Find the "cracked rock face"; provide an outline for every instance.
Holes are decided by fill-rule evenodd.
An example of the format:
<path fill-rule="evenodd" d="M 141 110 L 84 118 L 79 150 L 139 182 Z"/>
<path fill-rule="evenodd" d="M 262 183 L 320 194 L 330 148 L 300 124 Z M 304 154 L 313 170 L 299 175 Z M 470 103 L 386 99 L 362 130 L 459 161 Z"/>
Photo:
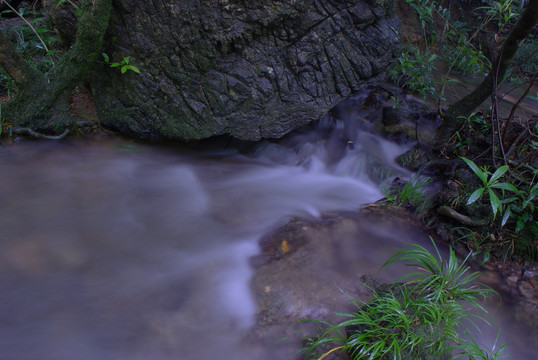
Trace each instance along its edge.
<path fill-rule="evenodd" d="M 98 65 L 90 81 L 100 119 L 103 124 L 124 133 L 147 139 L 197 139 L 226 134 L 248 140 L 277 137 L 319 118 L 352 93 L 381 81 L 385 70 L 398 50 L 398 23 L 392 10 L 380 6 L 377 0 L 164 0 L 152 1 L 116 0 L 104 50 L 114 63 L 129 55 L 130 63 L 141 69 L 141 75 L 130 71 L 124 74 L 106 64 Z"/>

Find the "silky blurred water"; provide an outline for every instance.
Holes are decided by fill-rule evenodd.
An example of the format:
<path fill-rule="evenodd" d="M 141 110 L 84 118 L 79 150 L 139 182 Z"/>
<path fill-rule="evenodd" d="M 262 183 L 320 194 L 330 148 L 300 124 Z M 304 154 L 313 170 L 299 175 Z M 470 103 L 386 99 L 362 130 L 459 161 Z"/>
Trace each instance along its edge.
<path fill-rule="evenodd" d="M 239 360 L 274 359 L 270 349 L 256 352 L 241 342 L 242 335 L 253 325 L 256 306 L 248 284 L 253 272 L 248 259 L 259 253 L 259 238 L 294 217 L 315 218 L 328 211 L 355 210 L 382 197 L 379 187 L 396 176 L 411 175 L 396 165 L 395 157 L 407 149 L 376 136 L 356 125 L 363 113 L 359 112 L 343 118 L 327 117 L 314 128 L 298 133 L 279 142 L 260 143 L 242 152 L 230 147 L 208 147 L 206 151 L 150 146 L 121 140 L 103 143 L 67 143 L 30 142 L 0 148 L 0 357 L 5 360 L 101 360 L 138 359 L 167 360 L 234 359 Z M 392 229 L 379 229 L 379 237 L 361 243 L 365 267 L 379 266 L 386 258 L 386 249 L 390 244 L 377 239 L 392 238 L 397 243 L 406 236 Z"/>

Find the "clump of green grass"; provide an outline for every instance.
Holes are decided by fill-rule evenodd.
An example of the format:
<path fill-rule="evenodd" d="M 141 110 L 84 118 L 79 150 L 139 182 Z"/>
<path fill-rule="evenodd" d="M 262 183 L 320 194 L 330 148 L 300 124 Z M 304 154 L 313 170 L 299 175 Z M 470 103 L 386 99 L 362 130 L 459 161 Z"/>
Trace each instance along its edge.
<path fill-rule="evenodd" d="M 406 46 L 403 50 L 398 58 L 388 71 L 388 76 L 395 84 L 419 95 L 424 98 L 429 95 L 437 96 L 435 82 L 432 73 L 435 68 L 434 63 L 438 55 L 432 53 L 428 50 L 421 50 L 415 46 Z"/>
<path fill-rule="evenodd" d="M 468 273 L 469 268 L 466 263 L 468 257 L 459 263 L 454 251 L 450 249 L 447 262 L 443 259 L 435 246 L 435 255 L 422 246 L 413 244 L 410 248 L 398 251 L 386 261 L 383 266 L 402 261 L 416 270 L 401 277 L 387 289 L 382 291 L 374 291 L 374 299 L 367 303 L 354 301 L 357 311 L 351 314 L 338 314 L 348 319 L 335 325 L 316 319 L 306 319 L 319 325 L 320 334 L 315 337 L 305 338 L 305 345 L 302 350 L 306 359 L 315 359 L 322 360 L 334 352 L 341 351 L 347 352 L 353 360 L 366 359 L 447 359 L 466 356 L 470 359 L 502 359 L 503 344 L 496 352 L 482 349 L 467 331 L 465 338 L 460 335 L 465 319 L 476 327 L 474 319 L 481 319 L 487 322 L 483 317 L 471 314 L 470 310 L 474 308 L 486 313 L 479 300 L 494 292 L 489 288 L 473 284 L 480 273 Z"/>
<path fill-rule="evenodd" d="M 428 177 L 412 177 L 402 186 L 391 186 L 383 188 L 382 190 L 385 196 L 385 202 L 391 205 L 400 206 L 416 207 L 422 203 L 425 200 L 424 187 L 431 183 L 431 179 Z"/>

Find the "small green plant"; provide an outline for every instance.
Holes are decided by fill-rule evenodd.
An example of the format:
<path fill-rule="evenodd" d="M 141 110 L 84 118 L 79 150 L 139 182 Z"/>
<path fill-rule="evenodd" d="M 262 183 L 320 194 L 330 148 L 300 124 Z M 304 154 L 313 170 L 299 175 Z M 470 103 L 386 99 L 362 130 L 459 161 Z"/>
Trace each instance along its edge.
<path fill-rule="evenodd" d="M 472 114 L 467 117 L 466 118 L 468 124 L 471 131 L 476 131 L 482 135 L 486 135 L 490 133 L 491 131 L 491 122 L 483 115 L 473 112 Z"/>
<path fill-rule="evenodd" d="M 421 51 L 418 47 L 408 46 L 402 52 L 396 62 L 391 68 L 388 73 L 389 78 L 398 85 L 418 94 L 423 97 L 437 94 L 434 80 L 431 72 L 435 69 L 434 65 L 437 55 L 432 53 L 428 50 Z"/>
<path fill-rule="evenodd" d="M 390 98 L 393 102 L 392 108 L 395 109 L 399 106 L 402 100 L 399 96 L 395 95 L 397 96 L 391 96 Z"/>
<path fill-rule="evenodd" d="M 0 67 L 0 88 L 3 96 L 3 92 L 7 93 L 7 96 L 10 97 L 10 95 L 14 92 L 15 86 L 14 82 L 9 75 L 4 73 L 2 69 Z"/>
<path fill-rule="evenodd" d="M 428 0 L 406 0 L 407 3 L 417 12 L 422 31 L 423 31 L 424 38 L 427 43 L 435 38 L 435 30 L 434 22 L 433 13 L 435 9 L 435 3 Z M 430 36 L 427 35 L 430 34 Z"/>
<path fill-rule="evenodd" d="M 453 357 L 453 359 L 457 359 L 465 357 L 470 360 L 489 360 L 502 359 L 510 355 L 507 354 L 502 354 L 506 347 L 506 344 L 503 344 L 497 348 L 497 344 L 500 333 L 500 331 L 498 332 L 494 343 L 491 349 L 484 348 L 479 345 L 470 335 L 466 330 L 467 339 L 464 339 L 462 345 L 455 347 L 461 350 L 461 352 Z"/>
<path fill-rule="evenodd" d="M 456 137 L 456 144 L 455 142 L 456 148 L 460 151 L 462 151 L 466 149 L 471 145 L 472 141 L 468 139 L 461 135 L 460 131 L 456 131 L 454 136 Z"/>
<path fill-rule="evenodd" d="M 517 6 L 514 5 L 514 0 L 497 0 L 489 2 L 492 4 L 476 8 L 475 11 L 485 11 L 485 13 L 489 18 L 497 21 L 498 30 L 499 32 L 503 30 L 505 26 L 509 24 L 512 19 L 519 17 L 519 12 Z"/>
<path fill-rule="evenodd" d="M 473 257 L 481 255 L 481 259 L 482 263 L 486 263 L 490 259 L 491 255 L 490 243 L 489 242 L 490 235 L 486 233 L 482 233 L 478 232 L 466 227 L 456 227 L 451 229 L 451 231 L 459 235 L 458 240 L 460 241 L 464 241 L 471 252 Z"/>
<path fill-rule="evenodd" d="M 417 177 L 419 176 L 410 178 L 402 187 L 396 186 L 384 187 L 382 190 L 386 198 L 385 202 L 397 206 L 407 206 L 416 207 L 425 199 L 424 187 L 431 183 L 431 179 L 428 177 Z"/>
<path fill-rule="evenodd" d="M 464 74 L 475 76 L 483 74 L 487 68 L 488 70 L 490 66 L 489 61 L 481 51 L 469 46 L 466 41 L 460 41 L 460 44 L 454 46 L 450 46 L 446 48 L 445 57 L 447 58 L 448 62 L 452 64 L 454 70 Z"/>
<path fill-rule="evenodd" d="M 33 25 L 37 25 L 44 20 L 43 17 L 38 17 L 32 20 L 28 20 L 25 16 L 26 12 L 24 7 L 20 8 L 18 11 L 7 2 L 4 2 L 8 8 L 22 20 L 25 24 L 25 26 L 19 28 L 17 34 L 17 47 L 19 52 L 23 53 L 28 46 L 25 38 L 25 34 L 26 29 L 29 29 L 37 39 L 37 43 L 33 44 L 32 48 L 36 48 L 42 51 L 44 50 L 49 59 L 51 65 L 54 66 L 54 61 L 53 57 L 54 51 L 50 49 L 48 45 L 56 40 L 54 37 L 50 37 L 47 35 L 48 29 Z"/>
<path fill-rule="evenodd" d="M 430 238 L 435 250 L 435 255 L 422 246 L 415 244 L 411 244 L 411 248 L 398 251 L 385 262 L 384 267 L 399 261 L 406 261 L 406 265 L 417 269 L 418 271 L 407 274 L 399 278 L 397 282 L 406 279 L 408 284 L 414 284 L 413 291 L 421 294 L 428 299 L 437 301 L 443 303 L 452 301 L 456 299 L 464 301 L 476 308 L 485 312 L 487 311 L 476 301 L 480 297 L 484 298 L 494 291 L 486 287 L 477 287 L 474 282 L 480 274 L 477 272 L 467 274 L 469 267 L 466 263 L 471 254 L 469 254 L 460 264 L 453 249 L 449 249 L 448 261 L 443 259 L 434 241 Z"/>
<path fill-rule="evenodd" d="M 468 198 L 467 205 L 471 204 L 480 199 L 486 191 L 489 196 L 490 203 L 494 219 L 495 219 L 497 213 L 503 213 L 503 205 L 504 197 L 502 202 L 493 189 L 498 189 L 502 190 L 504 196 L 504 190 L 510 191 L 517 194 L 519 193 L 518 189 L 513 184 L 504 182 L 499 182 L 499 179 L 509 170 L 507 165 L 500 166 L 492 175 L 486 168 L 481 168 L 471 160 L 464 157 L 460 157 L 469 167 L 473 172 L 482 182 L 482 186 L 475 190 Z"/>
<path fill-rule="evenodd" d="M 502 224 L 504 225 L 514 213 L 516 217 L 515 232 L 518 233 L 527 227 L 529 228 L 534 235 L 538 237 L 538 223 L 534 218 L 535 207 L 534 200 L 538 195 L 538 183 L 535 183 L 535 180 L 538 175 L 538 170 L 528 166 L 532 171 L 532 180 L 525 189 L 518 191 L 518 197 L 511 198 L 504 200 L 508 205 L 503 217 Z"/>
<path fill-rule="evenodd" d="M 110 63 L 110 61 L 109 57 L 106 53 L 102 53 L 105 63 L 109 63 L 112 68 L 120 67 L 121 73 L 123 74 L 130 70 L 134 72 L 139 74 L 140 72 L 139 68 L 133 65 L 129 64 L 130 60 L 130 56 L 123 57 L 122 61 L 118 62 Z"/>
<path fill-rule="evenodd" d="M 443 260 L 432 239 L 435 250 L 435 255 L 420 245 L 412 244 L 409 249 L 399 250 L 385 262 L 384 266 L 403 261 L 416 270 L 400 278 L 387 290 L 380 292 L 374 292 L 374 299 L 367 303 L 355 301 L 358 310 L 352 314 L 338 314 L 349 319 L 335 325 L 316 319 L 306 319 L 319 325 L 320 332 L 318 336 L 304 339 L 306 343 L 302 350 L 307 359 L 323 359 L 333 352 L 346 351 L 353 360 L 368 359 L 446 359 L 450 356 L 477 356 L 491 353 L 480 349 L 479 345 L 466 332 L 467 339 L 461 336 L 460 327 L 466 328 L 461 320 L 466 319 L 473 325 L 477 326 L 473 319 L 485 319 L 478 315 L 470 315 L 471 308 L 486 312 L 479 302 L 479 298 L 484 298 L 494 292 L 489 288 L 474 284 L 479 273 L 468 273 L 469 267 L 465 264 L 469 256 L 459 263 L 454 251 L 450 248 L 448 261 Z M 496 352 L 487 359 L 501 359 L 503 346 Z M 399 283 L 405 279 L 406 283 Z"/>

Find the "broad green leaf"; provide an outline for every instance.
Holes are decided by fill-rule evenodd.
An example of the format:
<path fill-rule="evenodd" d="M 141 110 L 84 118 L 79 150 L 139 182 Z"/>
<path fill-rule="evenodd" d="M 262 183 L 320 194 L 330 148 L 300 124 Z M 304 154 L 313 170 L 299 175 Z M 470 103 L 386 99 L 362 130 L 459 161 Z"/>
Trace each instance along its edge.
<path fill-rule="evenodd" d="M 110 59 L 109 61 L 109 57 L 106 53 L 102 53 L 102 55 L 104 59 L 105 62 L 108 63 L 109 63 Z"/>
<path fill-rule="evenodd" d="M 525 221 L 521 218 L 519 218 L 516 224 L 515 231 L 516 233 L 521 231 L 525 226 Z"/>
<path fill-rule="evenodd" d="M 475 174 L 476 176 L 480 178 L 484 185 L 488 185 L 487 177 L 486 173 L 479 168 L 473 161 L 464 157 L 460 157 L 471 169 Z"/>
<path fill-rule="evenodd" d="M 516 197 L 511 197 L 509 198 L 505 198 L 501 200 L 502 205 L 503 204 L 507 204 L 512 203 L 520 199 Z"/>
<path fill-rule="evenodd" d="M 535 197 L 535 195 L 531 193 L 532 194 L 529 194 L 528 198 L 524 200 L 522 205 L 522 209 L 525 209 L 530 203 L 532 206 L 532 202 Z"/>
<path fill-rule="evenodd" d="M 488 189 L 489 196 L 490 198 L 490 202 L 493 213 L 494 218 L 496 217 L 496 213 L 502 211 L 502 204 L 497 196 L 492 189 Z"/>
<path fill-rule="evenodd" d="M 127 65 L 124 65 L 123 67 L 122 65 L 121 72 L 123 74 L 128 70 L 128 66 Z"/>
<path fill-rule="evenodd" d="M 494 183 L 497 180 L 508 170 L 508 166 L 507 165 L 503 165 L 497 169 L 491 177 L 488 182 L 488 185 L 490 185 Z"/>
<path fill-rule="evenodd" d="M 140 72 L 139 68 L 138 68 L 135 66 L 131 65 L 127 65 L 127 68 L 132 71 L 139 74 Z"/>
<path fill-rule="evenodd" d="M 511 209 L 512 208 L 508 207 L 504 214 L 504 215 L 501 222 L 501 227 L 505 227 L 504 226 L 508 220 L 511 215 Z"/>
<path fill-rule="evenodd" d="M 519 191 L 513 184 L 502 182 L 504 183 L 495 183 L 490 185 L 489 187 L 492 188 L 497 188 L 510 191 L 515 193 L 519 193 Z"/>
<path fill-rule="evenodd" d="M 480 199 L 485 189 L 486 188 L 481 187 L 473 192 L 470 196 L 466 204 L 468 205 L 473 203 L 479 199 Z"/>
<path fill-rule="evenodd" d="M 538 183 L 534 185 L 529 192 L 529 194 L 533 196 L 534 198 L 534 196 L 538 196 Z"/>

